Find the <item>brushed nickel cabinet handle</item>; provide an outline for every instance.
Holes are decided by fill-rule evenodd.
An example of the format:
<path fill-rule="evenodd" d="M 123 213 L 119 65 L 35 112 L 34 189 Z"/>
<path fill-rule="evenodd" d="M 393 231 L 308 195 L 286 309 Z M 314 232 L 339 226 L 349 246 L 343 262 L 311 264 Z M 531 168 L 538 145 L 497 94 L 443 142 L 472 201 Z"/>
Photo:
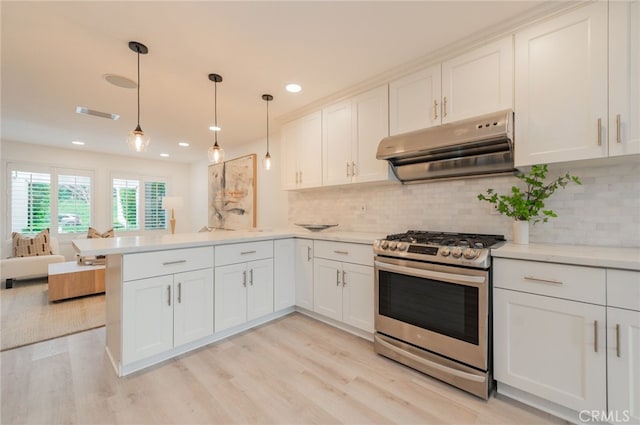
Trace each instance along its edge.
<path fill-rule="evenodd" d="M 348 161 L 346 163 L 346 177 L 350 177 L 350 165 Z"/>
<path fill-rule="evenodd" d="M 310 261 L 311 261 L 311 247 L 309 246 L 307 246 L 307 260 Z"/>
<path fill-rule="evenodd" d="M 246 271 L 247 270 L 243 271 L 243 286 L 246 287 L 247 285 L 247 275 Z"/>
<path fill-rule="evenodd" d="M 168 306 L 171 306 L 171 285 L 168 285 Z"/>
<path fill-rule="evenodd" d="M 438 104 L 437 100 L 434 99 L 433 104 L 433 118 L 435 121 L 438 117 L 437 110 Z"/>
<path fill-rule="evenodd" d="M 621 134 L 621 116 L 622 115 L 618 114 L 616 116 L 616 142 L 618 143 L 622 143 Z"/>
<path fill-rule="evenodd" d="M 524 279 L 537 282 L 554 284 L 558 285 L 562 285 L 563 283 L 562 281 L 549 279 L 537 278 L 533 276 L 525 276 Z"/>
<path fill-rule="evenodd" d="M 616 324 L 616 355 L 619 359 L 621 357 L 620 340 L 620 324 Z"/>
<path fill-rule="evenodd" d="M 253 269 L 250 269 L 249 272 L 250 277 L 249 281 L 251 286 L 253 286 Z"/>
<path fill-rule="evenodd" d="M 303 172 L 301 169 L 300 174 L 300 184 L 304 183 L 303 182 Z"/>
<path fill-rule="evenodd" d="M 598 143 L 598 147 L 602 145 L 602 119 L 600 118 L 598 118 L 597 123 L 597 127 L 598 135 L 597 139 Z"/>
<path fill-rule="evenodd" d="M 163 262 L 162 265 L 164 266 L 178 264 L 185 263 L 188 261 L 186 260 L 176 260 L 178 261 Z"/>
<path fill-rule="evenodd" d="M 347 282 L 346 281 L 346 273 L 343 269 L 342 274 L 342 283 L 343 287 L 345 286 Z"/>
<path fill-rule="evenodd" d="M 334 250 L 334 253 L 339 254 L 347 255 L 348 253 L 348 251 L 336 250 Z"/>
<path fill-rule="evenodd" d="M 179 282 L 178 285 L 178 303 L 181 303 L 181 282 Z"/>
<path fill-rule="evenodd" d="M 443 117 L 447 117 L 447 98 L 446 95 L 443 99 Z"/>
<path fill-rule="evenodd" d="M 340 284 L 340 271 L 338 270 L 336 270 L 336 286 L 339 286 Z"/>
<path fill-rule="evenodd" d="M 597 329 L 598 325 L 598 321 L 596 320 L 594 320 L 594 352 L 598 353 L 598 333 Z"/>
<path fill-rule="evenodd" d="M 243 251 L 239 253 L 242 255 L 255 254 L 256 252 L 256 250 L 252 250 L 250 251 Z"/>
<path fill-rule="evenodd" d="M 356 176 L 356 166 L 355 162 L 352 161 L 351 164 L 351 175 L 352 177 Z"/>

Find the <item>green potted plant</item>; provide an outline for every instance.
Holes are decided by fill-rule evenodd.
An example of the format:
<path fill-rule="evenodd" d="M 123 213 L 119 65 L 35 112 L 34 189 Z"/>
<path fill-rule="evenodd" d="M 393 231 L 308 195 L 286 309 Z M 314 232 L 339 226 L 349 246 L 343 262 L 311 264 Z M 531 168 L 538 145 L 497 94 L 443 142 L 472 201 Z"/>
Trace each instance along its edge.
<path fill-rule="evenodd" d="M 516 186 L 512 186 L 510 194 L 500 195 L 491 188 L 487 189 L 486 194 L 479 194 L 477 198 L 495 205 L 497 211 L 515 220 L 513 230 L 515 243 L 528 244 L 529 222 L 537 223 L 541 221 L 546 222 L 553 217 L 557 217 L 556 213 L 549 209 L 544 209 L 546 200 L 559 188 L 564 188 L 570 183 L 581 184 L 580 179 L 567 173 L 547 183 L 545 181 L 548 171 L 548 165 L 533 165 L 528 173 L 515 176 L 527 185 L 524 190 Z"/>

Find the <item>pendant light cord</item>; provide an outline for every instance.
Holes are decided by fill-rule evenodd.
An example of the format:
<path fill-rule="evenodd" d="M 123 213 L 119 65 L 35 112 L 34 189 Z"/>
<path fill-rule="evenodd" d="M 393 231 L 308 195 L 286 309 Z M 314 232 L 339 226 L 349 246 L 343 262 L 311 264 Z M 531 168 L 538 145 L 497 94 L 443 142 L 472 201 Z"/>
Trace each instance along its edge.
<path fill-rule="evenodd" d="M 267 121 L 266 125 L 267 131 L 267 156 L 269 153 L 269 105 L 268 107 L 269 103 L 268 99 L 266 103 L 267 105 L 267 112 L 266 117 Z"/>
<path fill-rule="evenodd" d="M 137 90 L 137 125 L 139 128 L 140 124 L 140 49 L 141 48 L 137 47 L 137 75 L 138 79 Z"/>
<path fill-rule="evenodd" d="M 214 127 L 215 125 L 214 135 L 215 145 L 217 145 L 217 134 L 219 130 L 218 131 L 217 120 L 217 81 L 214 81 Z"/>

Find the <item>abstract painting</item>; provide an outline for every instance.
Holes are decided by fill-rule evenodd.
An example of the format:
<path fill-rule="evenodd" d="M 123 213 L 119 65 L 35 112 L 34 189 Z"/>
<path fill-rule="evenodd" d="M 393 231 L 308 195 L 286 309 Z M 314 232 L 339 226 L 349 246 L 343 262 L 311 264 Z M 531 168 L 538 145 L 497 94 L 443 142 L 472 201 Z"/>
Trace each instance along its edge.
<path fill-rule="evenodd" d="M 251 228 L 256 226 L 256 153 L 217 164 L 211 164 L 208 168 L 208 227 L 237 230 Z"/>

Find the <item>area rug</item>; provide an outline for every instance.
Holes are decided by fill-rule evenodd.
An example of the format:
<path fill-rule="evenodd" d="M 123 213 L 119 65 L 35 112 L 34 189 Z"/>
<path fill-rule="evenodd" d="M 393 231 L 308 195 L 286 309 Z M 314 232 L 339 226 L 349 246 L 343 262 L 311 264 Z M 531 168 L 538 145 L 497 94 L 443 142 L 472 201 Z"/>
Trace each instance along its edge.
<path fill-rule="evenodd" d="M 105 322 L 105 294 L 87 296 L 50 303 L 48 299 L 48 285 L 45 279 L 19 282 L 13 289 L 0 289 L 0 351 L 6 350 L 82 331 L 104 326 Z"/>

